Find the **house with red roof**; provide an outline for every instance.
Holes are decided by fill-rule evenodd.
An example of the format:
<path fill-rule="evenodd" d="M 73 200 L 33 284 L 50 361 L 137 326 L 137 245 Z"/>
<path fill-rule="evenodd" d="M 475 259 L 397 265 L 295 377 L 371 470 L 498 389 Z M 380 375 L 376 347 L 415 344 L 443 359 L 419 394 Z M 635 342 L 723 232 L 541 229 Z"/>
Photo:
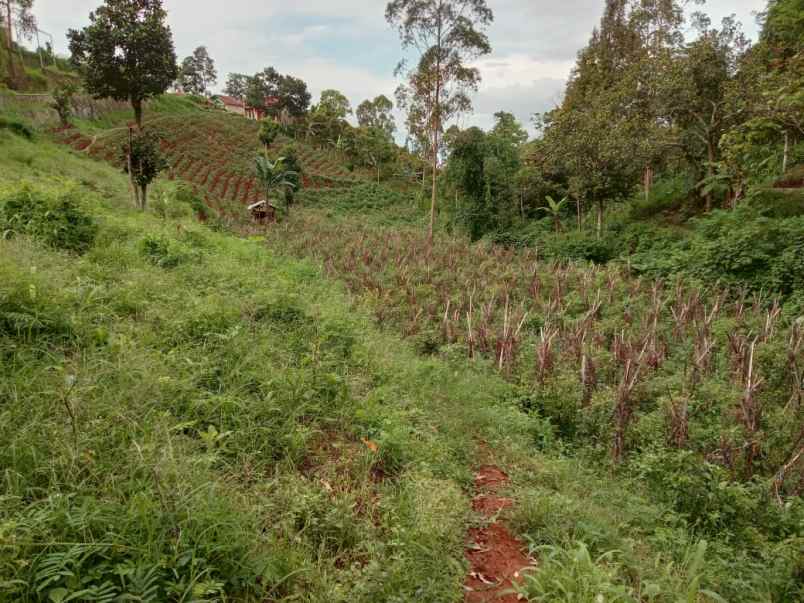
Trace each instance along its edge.
<path fill-rule="evenodd" d="M 264 97 L 264 107 L 253 107 L 244 100 L 236 97 L 224 95 L 218 95 L 215 99 L 223 109 L 228 112 L 258 121 L 264 119 L 267 115 L 266 109 L 280 104 L 280 98 L 275 96 Z"/>

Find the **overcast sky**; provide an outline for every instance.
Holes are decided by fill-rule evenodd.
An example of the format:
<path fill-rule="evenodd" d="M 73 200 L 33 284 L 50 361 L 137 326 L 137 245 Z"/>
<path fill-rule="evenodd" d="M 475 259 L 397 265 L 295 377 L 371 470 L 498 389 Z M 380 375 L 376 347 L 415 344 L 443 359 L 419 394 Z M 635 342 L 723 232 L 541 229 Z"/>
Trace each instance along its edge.
<path fill-rule="evenodd" d="M 385 93 L 391 99 L 397 84 L 392 72 L 401 55 L 398 37 L 384 20 L 385 0 L 164 0 L 180 60 L 199 45 L 206 45 L 217 64 L 221 87 L 228 72 L 254 73 L 267 65 L 305 79 L 316 99 L 322 89 L 335 88 L 344 92 L 355 106 L 364 99 Z M 488 32 L 494 52 L 479 63 L 484 81 L 474 101 L 475 115 L 465 118 L 462 125 L 489 125 L 495 112 L 506 109 L 528 123 L 532 114 L 552 108 L 558 101 L 577 53 L 587 42 L 602 13 L 605 0 L 487 0 L 496 17 Z M 57 51 L 66 52 L 65 32 L 69 28 L 80 28 L 88 23 L 88 14 L 101 0 L 35 0 L 35 11 L 42 29 L 54 34 Z M 755 12 L 764 8 L 766 0 L 709 0 L 704 8 L 716 22 L 733 12 L 742 21 L 746 34 L 756 37 Z"/>

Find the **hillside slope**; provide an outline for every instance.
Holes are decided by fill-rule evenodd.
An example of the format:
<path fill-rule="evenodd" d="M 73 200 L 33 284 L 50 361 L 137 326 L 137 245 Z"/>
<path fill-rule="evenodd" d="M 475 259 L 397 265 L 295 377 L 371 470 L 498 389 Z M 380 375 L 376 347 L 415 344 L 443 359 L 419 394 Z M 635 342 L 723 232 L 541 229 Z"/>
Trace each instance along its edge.
<path fill-rule="evenodd" d="M 126 179 L 116 168 L 39 136 L 29 141 L 0 128 L 0 206 L 6 208 L 0 248 L 0 497 L 0 599 L 13 601 L 128 598 L 156 601 L 460 602 L 465 598 L 465 585 L 490 582 L 495 576 L 470 575 L 465 551 L 479 548 L 472 529 L 493 521 L 471 505 L 474 469 L 493 462 L 511 476 L 499 494 L 514 501 L 499 512 L 540 560 L 524 591 L 530 600 L 592 601 L 600 595 L 618 601 L 711 601 L 707 588 L 736 601 L 795 600 L 798 540 L 790 536 L 750 551 L 721 538 L 708 545 L 682 515 L 625 474 L 597 473 L 583 458 L 563 455 L 552 424 L 535 412 L 524 412 L 523 391 L 483 362 L 467 363 L 459 347 L 428 357 L 424 337 L 415 346 L 377 328 L 371 316 L 383 294 L 365 302 L 326 278 L 315 264 L 287 256 L 277 244 L 270 251 L 261 239 L 242 239 L 197 225 L 180 204 L 143 214 L 129 208 Z M 86 236 L 92 229 L 81 216 L 88 216 L 97 227 L 96 237 L 78 252 L 64 250 L 76 224 Z M 52 209 L 21 221 L 15 217 L 40 201 Z M 345 247 L 344 253 L 370 266 L 376 259 Z M 48 221 L 63 214 L 71 217 L 57 229 Z M 301 230 L 294 245 L 318 234 Z"/>
<path fill-rule="evenodd" d="M 150 103 L 145 128 L 157 134 L 162 139 L 162 146 L 171 166 L 168 176 L 186 181 L 214 207 L 219 209 L 225 202 L 249 203 L 257 200 L 260 195 L 254 175 L 254 158 L 265 151 L 258 142 L 259 123 L 206 106 L 190 99 L 168 95 Z M 119 110 L 109 113 L 101 120 L 78 120 L 78 127 L 59 131 L 56 136 L 59 141 L 99 159 L 121 167 L 120 150 L 128 135 L 127 126 L 131 116 L 124 106 Z M 302 141 L 296 141 L 280 136 L 269 151 L 276 157 L 287 144 L 294 144 L 303 170 L 305 188 L 337 187 L 350 186 L 363 180 L 363 175 L 349 172 L 344 165 L 344 161 L 335 150 L 317 148 Z"/>

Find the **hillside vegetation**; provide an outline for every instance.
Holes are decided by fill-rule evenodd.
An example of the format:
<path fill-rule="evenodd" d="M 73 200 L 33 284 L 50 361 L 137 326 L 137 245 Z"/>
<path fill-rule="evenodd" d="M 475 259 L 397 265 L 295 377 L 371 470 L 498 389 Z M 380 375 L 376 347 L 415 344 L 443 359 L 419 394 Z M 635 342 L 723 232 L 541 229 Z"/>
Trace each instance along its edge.
<path fill-rule="evenodd" d="M 783 508 L 774 503 L 769 478 L 788 448 L 801 408 L 789 401 L 784 361 L 790 324 L 785 314 L 769 318 L 763 305 L 746 302 L 741 318 L 725 299 L 719 308 L 682 285 L 657 290 L 620 271 L 546 264 L 501 248 L 472 248 L 463 240 L 444 238 L 427 263 L 416 251 L 422 242 L 402 225 L 424 221 L 414 197 L 376 187 L 309 194 L 270 246 L 195 225 L 169 179 L 158 183 L 156 197 L 166 200 L 144 215 L 129 208 L 125 177 L 112 167 L 35 134 L 33 140 L 0 129 L 3 232 L 0 289 L 3 503 L 0 517 L 2 594 L 9 600 L 31 601 L 80 593 L 88 601 L 127 595 L 149 600 L 459 601 L 463 597 L 465 529 L 481 519 L 469 507 L 473 466 L 496 461 L 511 473 L 510 493 L 520 502 L 508 518 L 545 564 L 545 573 L 525 582 L 523 591 L 536 602 L 557 587 L 609 593 L 623 601 L 706 600 L 710 591 L 732 600 L 793 600 L 799 595 L 801 507 L 794 498 Z M 731 371 L 741 370 L 721 338 L 730 330 L 747 343 L 751 331 L 762 335 L 755 365 L 769 386 L 747 402 Z M 631 354 L 642 353 L 640 327 L 663 300 L 656 327 L 646 332 L 658 365 L 625 396 L 619 384 Z M 718 344 L 699 372 L 677 373 L 688 348 L 708 336 Z M 728 409 L 748 402 L 764 413 L 761 431 L 753 432 Z M 327 273 L 345 277 L 354 298 L 324 277 L 315 264 L 287 257 L 293 252 L 322 258 Z M 731 450 L 733 476 L 757 475 L 746 483 L 699 458 Z M 621 441 L 625 464 L 612 475 L 602 472 L 612 441 Z M 689 438 L 683 450 L 672 437 L 677 427 L 681 404 L 689 409 Z M 412 347 L 372 325 L 371 313 L 414 339 Z M 598 380 L 581 385 L 575 372 L 585 357 L 595 364 Z M 353 224 L 352 203 L 362 198 L 370 227 Z M 735 448 L 749 433 L 760 439 L 756 456 Z M 634 415 L 618 425 L 608 419 L 612 407 Z M 689 307 L 676 333 L 667 316 Z M 471 295 L 473 336 L 462 327 Z M 583 570 L 560 563 L 587 554 Z"/>
<path fill-rule="evenodd" d="M 324 89 L 315 105 L 305 81 L 271 65 L 253 74 L 229 73 L 224 89 L 258 122 L 224 112 L 214 60 L 202 44 L 183 59 L 175 53 L 172 24 L 162 0 L 101 0 L 82 28 L 68 31 L 71 64 L 36 70 L 40 56 L 18 50 L 19 68 L 0 102 L 0 602 L 507 603 L 783 603 L 804 600 L 804 125 L 804 23 L 799 0 L 769 0 L 756 44 L 749 43 L 732 17 L 717 25 L 675 1 L 605 0 L 602 20 L 579 55 L 560 105 L 535 119 L 536 139 L 508 111 L 498 111 L 489 130 L 452 126 L 481 84 L 477 60 L 491 55 L 493 12 L 485 0 L 391 0 L 384 13 L 412 61 L 401 66 L 396 108 L 405 111 L 406 148 L 396 145 L 395 103 L 381 93 L 356 107 L 340 90 Z M 38 31 L 34 0 L 6 0 L 22 39 Z"/>

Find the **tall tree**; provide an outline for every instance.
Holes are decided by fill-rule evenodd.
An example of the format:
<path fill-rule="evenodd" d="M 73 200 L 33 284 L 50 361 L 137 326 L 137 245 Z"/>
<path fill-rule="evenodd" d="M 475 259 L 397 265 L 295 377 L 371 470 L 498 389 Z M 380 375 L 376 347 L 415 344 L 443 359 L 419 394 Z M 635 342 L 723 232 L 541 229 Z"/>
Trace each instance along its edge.
<path fill-rule="evenodd" d="M 358 107 L 356 111 L 356 115 L 359 125 L 363 127 L 379 128 L 392 137 L 396 129 L 396 125 L 392 113 L 394 107 L 393 102 L 384 95 L 380 95 L 372 100 L 364 100 Z"/>
<path fill-rule="evenodd" d="M 381 179 L 382 167 L 394 158 L 395 148 L 391 135 L 382 128 L 374 126 L 359 127 L 354 132 L 355 141 L 351 149 L 360 163 L 373 168 L 376 172 L 378 184 Z"/>
<path fill-rule="evenodd" d="M 14 62 L 14 42 L 13 33 L 16 28 L 23 36 L 35 32 L 37 28 L 36 20 L 32 12 L 33 4 L 34 0 L 0 0 L 0 9 L 2 9 L 2 17 L 5 24 L 7 49 L 9 60 L 9 70 L 12 80 L 16 79 L 16 74 Z"/>
<path fill-rule="evenodd" d="M 312 97 L 305 82 L 299 78 L 288 75 L 282 75 L 278 81 L 277 92 L 278 101 L 274 106 L 270 107 L 269 114 L 279 115 L 285 112 L 293 118 L 298 118 L 303 116 L 307 112 Z"/>
<path fill-rule="evenodd" d="M 676 61 L 664 82 L 668 116 L 680 130 L 682 146 L 692 165 L 697 167 L 702 188 L 715 176 L 716 165 L 720 158 L 719 143 L 724 133 L 741 118 L 748 106 L 739 88 L 737 76 L 740 58 L 748 45 L 737 22 L 730 18 L 724 19 L 720 30 L 711 28 L 709 19 L 699 13 L 696 17 L 696 27 L 699 31 L 699 37 L 687 45 Z M 710 191 L 705 193 L 706 211 L 712 208 L 712 195 Z M 698 166 L 705 166 L 704 171 Z"/>
<path fill-rule="evenodd" d="M 184 59 L 181 66 L 179 76 L 179 83 L 182 89 L 190 94 L 203 95 L 207 94 L 209 86 L 214 86 L 217 81 L 217 73 L 214 62 L 205 46 L 200 46 L 194 50 L 193 54 Z"/>
<path fill-rule="evenodd" d="M 337 90 L 329 89 L 322 91 L 318 106 L 318 110 L 335 119 L 342 120 L 353 113 L 349 100 L 343 93 Z"/>
<path fill-rule="evenodd" d="M 508 112 L 501 111 L 494 114 L 495 124 L 492 133 L 495 136 L 510 142 L 514 147 L 518 147 L 528 141 L 528 133 L 514 115 Z"/>
<path fill-rule="evenodd" d="M 250 84 L 251 77 L 244 74 L 235 73 L 228 74 L 224 90 L 226 94 L 236 98 L 243 99 L 245 98 Z"/>
<path fill-rule="evenodd" d="M 405 61 L 400 63 L 397 73 L 407 72 L 410 92 L 407 99 L 419 99 L 413 108 L 429 135 L 433 173 L 430 222 L 427 241 L 432 244 L 436 210 L 438 167 L 440 140 L 445 124 L 458 113 L 469 109 L 472 105 L 467 94 L 477 89 L 480 79 L 479 70 L 469 66 L 469 62 L 491 52 L 491 46 L 484 30 L 493 20 L 493 13 L 484 0 L 393 0 L 386 6 L 386 20 L 398 29 L 404 50 L 418 50 L 420 58 L 415 68 L 407 71 Z"/>
<path fill-rule="evenodd" d="M 86 89 L 97 98 L 110 97 L 114 99 L 131 102 L 138 128 L 142 127 L 143 102 L 149 98 L 162 94 L 178 78 L 178 67 L 171 29 L 166 22 L 167 15 L 162 5 L 162 0 L 104 0 L 104 4 L 89 15 L 90 25 L 79 31 L 71 29 L 68 33 L 73 61 L 83 68 Z"/>

